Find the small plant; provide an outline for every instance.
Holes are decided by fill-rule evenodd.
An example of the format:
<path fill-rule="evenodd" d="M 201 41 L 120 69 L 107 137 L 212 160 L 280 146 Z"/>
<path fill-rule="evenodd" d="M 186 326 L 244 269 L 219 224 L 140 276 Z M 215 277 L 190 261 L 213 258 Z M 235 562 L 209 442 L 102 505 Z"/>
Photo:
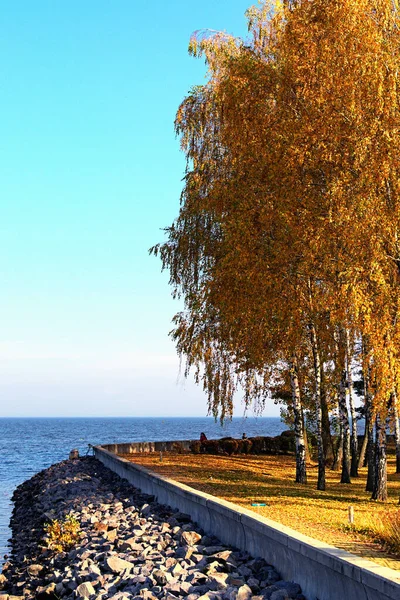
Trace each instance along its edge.
<path fill-rule="evenodd" d="M 400 509 L 394 513 L 389 511 L 378 515 L 374 514 L 365 515 L 358 521 L 353 524 L 348 524 L 343 528 L 347 531 L 353 531 L 368 536 L 384 546 L 387 550 L 400 555 Z"/>
<path fill-rule="evenodd" d="M 58 553 L 70 550 L 70 549 L 76 545 L 80 538 L 80 525 L 78 520 L 71 515 L 67 515 L 65 519 L 61 521 L 56 519 L 44 525 L 44 529 L 46 533 L 46 543 L 48 548 Z"/>
<path fill-rule="evenodd" d="M 384 513 L 380 518 L 380 522 L 377 527 L 376 520 L 375 518 L 375 530 L 378 538 L 384 545 L 389 550 L 397 554 L 400 554 L 400 510 L 397 510 L 395 513 L 389 512 Z"/>

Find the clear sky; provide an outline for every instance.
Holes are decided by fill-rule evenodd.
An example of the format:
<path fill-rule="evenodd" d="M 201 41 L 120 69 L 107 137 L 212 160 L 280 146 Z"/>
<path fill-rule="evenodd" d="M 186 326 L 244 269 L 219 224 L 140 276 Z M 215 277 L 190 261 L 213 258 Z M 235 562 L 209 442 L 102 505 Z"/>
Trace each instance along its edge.
<path fill-rule="evenodd" d="M 199 28 L 222 29 L 240 36 L 246 35 L 245 10 L 251 2 L 244 0 L 203 0 L 197 3 L 180 0 L 141 2 L 134 0 L 19 0 L 4 0 L 1 4 L 0 69 L 1 171 L 0 234 L 1 321 L 0 338 L 0 416 L 105 416 L 206 415 L 205 394 L 191 382 L 183 383 L 174 347 L 168 336 L 172 317 L 179 307 L 172 301 L 166 275 L 160 275 L 160 260 L 148 256 L 148 248 L 162 239 L 161 229 L 177 216 L 185 162 L 172 128 L 176 109 L 192 85 L 204 82 L 204 62 L 188 57 L 187 48 L 190 34 Z M 277 414 L 274 406 L 264 414 Z"/>

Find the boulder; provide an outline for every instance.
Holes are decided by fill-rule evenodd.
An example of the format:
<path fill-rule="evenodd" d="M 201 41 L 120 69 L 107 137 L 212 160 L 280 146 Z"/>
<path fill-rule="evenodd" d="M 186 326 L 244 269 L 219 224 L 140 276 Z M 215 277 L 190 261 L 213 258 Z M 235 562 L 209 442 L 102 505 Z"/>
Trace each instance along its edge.
<path fill-rule="evenodd" d="M 274 584 L 277 588 L 285 590 L 287 593 L 289 598 L 294 599 L 297 595 L 301 593 L 301 586 L 296 583 L 290 581 L 286 581 L 280 580 L 282 581 L 279 581 Z"/>
<path fill-rule="evenodd" d="M 133 564 L 125 560 L 120 558 L 114 555 L 107 558 L 105 562 L 109 570 L 114 573 L 121 573 L 127 570 L 129 571 L 133 568 Z"/>
<path fill-rule="evenodd" d="M 277 589 L 279 590 L 273 592 L 270 597 L 270 600 L 287 600 L 290 598 L 286 590 L 284 589 Z"/>
<path fill-rule="evenodd" d="M 84 582 L 79 585 L 76 590 L 76 595 L 80 598 L 88 598 L 96 593 L 94 588 L 92 584 L 89 582 Z"/>
<path fill-rule="evenodd" d="M 245 584 L 238 589 L 237 596 L 237 600 L 251 600 L 252 598 L 252 593 L 251 588 L 247 585 Z"/>
<path fill-rule="evenodd" d="M 194 531 L 184 531 L 181 535 L 181 542 L 183 545 L 190 546 L 194 546 L 200 541 L 202 536 L 198 533 Z"/>
<path fill-rule="evenodd" d="M 28 566 L 27 570 L 28 574 L 32 577 L 38 577 L 38 575 L 42 572 L 44 568 L 43 565 L 37 564 L 32 564 Z"/>

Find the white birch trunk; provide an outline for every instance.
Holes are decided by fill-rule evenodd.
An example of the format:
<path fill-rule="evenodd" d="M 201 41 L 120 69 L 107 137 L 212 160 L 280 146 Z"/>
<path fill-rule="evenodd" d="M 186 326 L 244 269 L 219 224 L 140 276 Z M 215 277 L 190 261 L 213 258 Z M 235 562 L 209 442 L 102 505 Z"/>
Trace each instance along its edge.
<path fill-rule="evenodd" d="M 346 400 L 346 371 L 343 371 L 339 387 L 339 413 L 343 434 L 343 453 L 342 462 L 341 483 L 351 483 L 350 476 L 350 430 Z"/>
<path fill-rule="evenodd" d="M 314 366 L 315 388 L 315 405 L 316 413 L 317 435 L 318 457 L 318 475 L 317 490 L 325 490 L 325 463 L 322 432 L 322 417 L 321 394 L 321 364 L 317 339 L 317 336 L 314 324 L 312 322 L 309 326 Z"/>
<path fill-rule="evenodd" d="M 296 483 L 307 484 L 306 459 L 306 449 L 304 431 L 303 419 L 301 402 L 300 389 L 298 378 L 298 367 L 297 358 L 294 358 L 290 366 L 290 375 L 292 394 L 292 401 L 294 416 L 296 455 Z"/>
<path fill-rule="evenodd" d="M 351 359 L 350 338 L 348 329 L 346 329 L 346 360 L 347 382 L 347 387 L 349 398 L 349 402 L 351 421 L 351 477 L 358 477 L 358 439 L 356 414 L 354 402 L 353 389 L 353 383 L 351 363 Z"/>

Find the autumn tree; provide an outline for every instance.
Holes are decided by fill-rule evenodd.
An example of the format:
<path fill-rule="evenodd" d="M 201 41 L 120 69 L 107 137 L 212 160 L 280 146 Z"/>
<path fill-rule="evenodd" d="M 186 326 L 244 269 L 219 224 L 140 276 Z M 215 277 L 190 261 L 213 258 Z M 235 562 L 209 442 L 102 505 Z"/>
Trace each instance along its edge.
<path fill-rule="evenodd" d="M 397 155 L 399 117 L 397 89 L 399 30 L 397 7 L 386 0 L 302 0 L 292 3 L 259 6 L 248 11 L 250 39 L 244 41 L 225 34 L 200 32 L 191 39 L 190 53 L 205 58 L 209 70 L 206 85 L 195 88 L 178 109 L 176 125 L 188 161 L 179 217 L 166 231 L 167 241 L 153 249 L 169 272 L 174 294 L 184 298 L 184 310 L 176 316 L 173 334 L 178 349 L 208 394 L 210 412 L 223 419 L 232 415 L 234 393 L 242 386 L 246 403 L 266 401 L 281 369 L 286 369 L 291 385 L 297 448 L 296 478 L 300 483 L 306 480 L 300 372 L 311 369 L 318 445 L 318 489 L 325 489 L 325 456 L 323 430 L 323 406 L 327 381 L 336 388 L 344 436 L 342 482 L 349 482 L 349 474 L 357 475 L 357 440 L 351 377 L 354 338 L 368 339 L 368 349 L 362 365 L 368 364 L 368 422 L 377 426 L 374 498 L 385 499 L 385 463 L 384 434 L 389 400 L 398 390 L 399 370 L 397 313 L 400 266 Z M 326 376 L 335 363 L 336 382 Z M 351 410 L 352 432 L 351 438 L 347 402 Z"/>

